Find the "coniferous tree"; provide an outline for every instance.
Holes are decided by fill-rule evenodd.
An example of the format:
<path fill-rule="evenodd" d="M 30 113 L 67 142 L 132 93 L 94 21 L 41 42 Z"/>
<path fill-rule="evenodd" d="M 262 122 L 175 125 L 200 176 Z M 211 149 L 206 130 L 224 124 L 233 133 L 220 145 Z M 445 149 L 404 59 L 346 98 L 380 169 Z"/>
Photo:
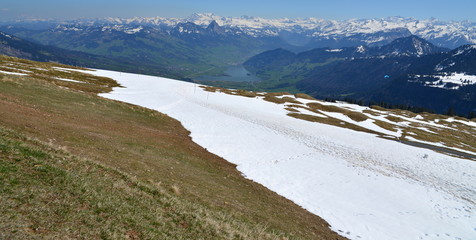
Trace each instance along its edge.
<path fill-rule="evenodd" d="M 476 118 L 476 112 L 472 111 L 468 114 L 468 119 L 471 119 Z"/>
<path fill-rule="evenodd" d="M 454 109 L 452 105 L 451 107 L 449 107 L 446 113 L 446 115 L 451 116 L 455 116 L 455 114 L 456 114 Z"/>

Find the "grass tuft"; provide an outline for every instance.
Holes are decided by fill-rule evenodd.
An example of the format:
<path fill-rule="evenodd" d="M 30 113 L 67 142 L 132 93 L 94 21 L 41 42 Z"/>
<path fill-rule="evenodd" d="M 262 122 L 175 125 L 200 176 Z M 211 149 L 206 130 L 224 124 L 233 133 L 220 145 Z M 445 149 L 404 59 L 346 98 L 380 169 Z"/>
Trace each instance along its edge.
<path fill-rule="evenodd" d="M 359 122 L 367 120 L 368 118 L 365 114 L 358 112 L 352 111 L 347 109 L 332 105 L 325 105 L 315 102 L 311 102 L 313 103 L 308 103 L 307 106 L 315 111 L 334 112 L 341 113 L 347 116 L 353 120 Z"/>
<path fill-rule="evenodd" d="M 315 98 L 307 94 L 302 93 L 298 93 L 294 95 L 296 98 L 300 98 L 310 100 L 316 100 Z"/>

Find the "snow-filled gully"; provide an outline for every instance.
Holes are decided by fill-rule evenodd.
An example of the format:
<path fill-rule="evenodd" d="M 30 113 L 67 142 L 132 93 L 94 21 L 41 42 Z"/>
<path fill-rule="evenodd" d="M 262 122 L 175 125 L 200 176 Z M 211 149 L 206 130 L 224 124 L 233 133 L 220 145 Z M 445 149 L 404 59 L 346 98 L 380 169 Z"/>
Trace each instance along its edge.
<path fill-rule="evenodd" d="M 207 92 L 193 84 L 164 78 L 100 70 L 92 74 L 114 78 L 123 86 L 101 96 L 142 106 L 160 111 L 178 120 L 190 131 L 193 140 L 213 153 L 237 165 L 244 176 L 261 184 L 328 221 L 334 231 L 351 239 L 476 239 L 476 162 L 464 160 L 423 149 L 380 138 L 374 135 L 328 125 L 309 122 L 289 117 L 283 106 L 254 98 L 250 98 Z"/>

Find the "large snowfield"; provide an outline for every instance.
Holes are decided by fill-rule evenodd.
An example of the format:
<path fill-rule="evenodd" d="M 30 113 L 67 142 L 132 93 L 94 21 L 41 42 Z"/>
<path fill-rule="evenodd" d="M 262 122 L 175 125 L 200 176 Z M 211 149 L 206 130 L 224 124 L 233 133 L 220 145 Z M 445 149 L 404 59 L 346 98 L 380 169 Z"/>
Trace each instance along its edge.
<path fill-rule="evenodd" d="M 254 180 L 326 220 L 334 231 L 351 239 L 476 239 L 476 162 L 458 158 L 380 138 L 372 134 L 296 119 L 288 116 L 284 106 L 262 100 L 260 97 L 252 98 L 207 92 L 195 84 L 163 78 L 101 70 L 92 74 L 113 78 L 123 86 L 101 96 L 142 106 L 160 111 L 178 120 L 189 130 L 194 141 L 211 152 L 237 165 L 244 177 Z"/>

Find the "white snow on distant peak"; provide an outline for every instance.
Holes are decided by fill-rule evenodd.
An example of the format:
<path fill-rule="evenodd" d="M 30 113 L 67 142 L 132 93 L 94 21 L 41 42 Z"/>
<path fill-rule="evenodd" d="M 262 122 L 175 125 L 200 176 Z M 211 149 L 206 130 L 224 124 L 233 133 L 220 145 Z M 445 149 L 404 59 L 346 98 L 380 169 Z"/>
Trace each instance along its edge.
<path fill-rule="evenodd" d="M 344 50 L 342 49 L 327 49 L 324 51 L 329 52 L 340 52 Z"/>
<path fill-rule="evenodd" d="M 70 31 L 82 31 L 82 29 L 77 27 L 78 26 L 59 26 L 55 29 L 57 30 Z"/>
<path fill-rule="evenodd" d="M 365 47 L 361 45 L 357 47 L 357 52 L 361 53 L 365 52 Z"/>
<path fill-rule="evenodd" d="M 140 26 L 135 28 L 129 29 L 124 30 L 125 33 L 129 34 L 133 34 L 141 31 L 143 28 L 144 27 Z"/>
<path fill-rule="evenodd" d="M 268 35 L 266 34 L 274 35 L 281 30 L 305 32 L 309 36 L 317 37 L 350 36 L 357 34 L 370 34 L 378 32 L 383 32 L 406 29 L 411 33 L 429 40 L 434 39 L 436 40 L 445 37 L 456 40 L 462 39 L 476 44 L 476 23 L 466 21 L 458 22 L 454 21 L 448 22 L 439 21 L 435 19 L 419 20 L 411 18 L 394 17 L 375 19 L 352 19 L 339 21 L 314 18 L 296 18 L 298 19 L 285 18 L 267 19 L 267 18 L 243 16 L 241 17 L 224 17 L 209 13 L 198 13 L 186 18 L 165 18 L 161 17 L 143 18 L 139 17 L 129 18 L 106 18 L 105 21 L 117 24 L 145 24 L 174 26 L 181 22 L 191 22 L 203 26 L 210 24 L 210 22 L 215 21 L 221 26 L 232 27 L 237 28 L 248 34 L 255 36 Z M 368 43 L 382 41 L 376 38 L 369 41 Z"/>
<path fill-rule="evenodd" d="M 416 49 L 417 53 L 417 55 L 422 55 L 424 54 L 423 45 L 422 47 L 422 42 L 414 38 L 412 40 L 414 48 Z"/>
<path fill-rule="evenodd" d="M 131 26 L 119 24 L 120 25 L 115 24 L 117 25 L 110 25 L 102 26 L 101 29 L 102 32 L 107 32 L 113 30 L 126 33 L 127 34 L 134 34 L 140 32 L 144 29 L 142 26 Z"/>
<path fill-rule="evenodd" d="M 195 84 L 157 77 L 98 70 L 92 74 L 114 78 L 123 86 L 101 96 L 134 104 L 157 110 L 177 119 L 190 131 L 193 140 L 213 153 L 235 164 L 244 175 L 283 196 L 326 220 L 334 231 L 350 239 L 384 239 L 388 240 L 411 239 L 476 239 L 476 162 L 456 158 L 429 150 L 410 146 L 377 137 L 375 135 L 329 125 L 305 121 L 287 116 L 288 112 L 283 105 L 267 102 L 260 98 L 248 98 L 217 92 L 206 92 Z M 420 121 L 414 118 L 408 118 L 412 121 Z"/>
<path fill-rule="evenodd" d="M 12 38 L 11 35 L 7 34 L 3 32 L 0 32 L 0 34 L 6 37 L 11 38 Z"/>
<path fill-rule="evenodd" d="M 470 45 L 463 47 L 459 49 L 456 53 L 452 55 L 454 57 L 462 54 L 468 51 L 468 50 L 475 49 L 476 49 L 476 45 Z"/>
<path fill-rule="evenodd" d="M 437 75 L 414 75 L 410 77 L 415 78 L 432 78 L 435 80 L 429 81 L 424 81 L 423 84 L 424 86 L 447 89 L 456 90 L 463 86 L 471 85 L 476 84 L 476 76 L 472 75 L 469 75 L 465 73 L 442 73 Z M 413 79 L 409 81 L 414 81 Z"/>

